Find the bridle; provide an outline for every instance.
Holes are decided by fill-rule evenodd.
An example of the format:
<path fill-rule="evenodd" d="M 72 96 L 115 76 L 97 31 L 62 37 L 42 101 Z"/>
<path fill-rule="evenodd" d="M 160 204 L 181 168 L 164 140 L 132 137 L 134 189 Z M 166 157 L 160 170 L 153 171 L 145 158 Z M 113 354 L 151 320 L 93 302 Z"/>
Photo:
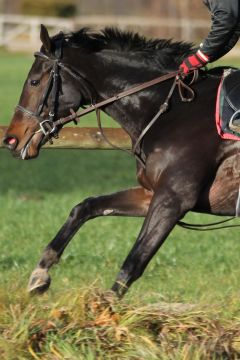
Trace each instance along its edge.
<path fill-rule="evenodd" d="M 103 138 L 108 144 L 114 148 L 126 151 L 135 157 L 141 165 L 143 167 L 145 167 L 145 156 L 141 148 L 141 142 L 148 131 L 163 113 L 167 111 L 169 106 L 169 102 L 177 85 L 182 102 L 189 102 L 193 100 L 195 96 L 194 92 L 190 86 L 192 82 L 188 85 L 184 82 L 178 71 L 172 72 L 153 79 L 130 88 L 111 97 L 103 100 L 97 103 L 92 103 L 91 105 L 77 113 L 70 109 L 70 115 L 64 118 L 56 119 L 56 114 L 59 96 L 60 70 L 64 70 L 71 76 L 79 81 L 84 81 L 83 76 L 77 73 L 68 66 L 61 62 L 63 38 L 61 36 L 59 40 L 55 40 L 55 56 L 54 58 L 47 55 L 42 52 L 35 52 L 34 56 L 53 62 L 46 88 L 36 111 L 32 111 L 18 104 L 16 110 L 20 111 L 30 117 L 37 119 L 38 123 L 38 127 L 32 137 L 38 133 L 43 133 L 46 138 L 52 143 L 52 137 L 58 138 L 59 127 L 73 121 L 76 125 L 79 120 L 79 118 L 91 112 L 96 111 L 98 127 Z M 119 147 L 111 143 L 104 133 L 101 123 L 100 114 L 100 110 L 109 104 L 111 104 L 125 97 L 136 93 L 172 78 L 175 79 L 165 100 L 161 105 L 158 112 L 143 130 L 137 139 L 131 151 Z M 51 93 L 52 93 L 52 100 L 47 118 L 41 116 L 43 109 L 46 104 Z M 194 70 L 193 77 L 194 81 L 198 72 Z M 188 92 L 188 96 L 185 96 L 184 92 Z"/>
<path fill-rule="evenodd" d="M 40 57 L 45 60 L 50 60 L 53 64 L 48 80 L 47 85 L 40 102 L 37 107 L 37 111 L 31 111 L 24 107 L 18 104 L 15 109 L 25 113 L 29 117 L 36 118 L 38 121 L 39 129 L 34 133 L 42 132 L 46 136 L 51 137 L 51 135 L 57 137 L 57 128 L 55 124 L 56 113 L 58 102 L 59 87 L 60 75 L 60 68 L 64 66 L 60 61 L 62 57 L 62 37 L 56 43 L 55 58 L 51 58 L 42 52 L 35 52 L 34 55 L 36 57 Z M 49 97 L 50 93 L 52 93 L 52 100 L 48 114 L 47 120 L 41 116 L 44 107 Z"/>

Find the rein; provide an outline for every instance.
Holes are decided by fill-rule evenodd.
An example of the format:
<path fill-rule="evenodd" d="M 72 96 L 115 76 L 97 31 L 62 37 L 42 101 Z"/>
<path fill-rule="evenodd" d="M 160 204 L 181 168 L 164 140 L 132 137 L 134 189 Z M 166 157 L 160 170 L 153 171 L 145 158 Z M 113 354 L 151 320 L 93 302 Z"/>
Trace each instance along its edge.
<path fill-rule="evenodd" d="M 185 85 L 179 76 L 179 70 L 156 78 L 133 87 L 104 100 L 94 104 L 92 104 L 88 107 L 76 113 L 72 110 L 70 110 L 72 114 L 64 118 L 61 118 L 53 123 L 55 127 L 64 125 L 72 121 L 76 124 L 79 122 L 81 117 L 94 111 L 96 111 L 97 121 L 99 130 L 103 138 L 111 147 L 115 149 L 124 151 L 131 155 L 135 156 L 135 157 L 144 169 L 145 167 L 145 162 L 142 157 L 141 150 L 139 146 L 141 141 L 145 135 L 148 131 L 153 125 L 160 116 L 168 110 L 170 98 L 171 98 L 176 86 L 178 83 L 179 89 L 183 86 L 188 88 L 191 93 L 191 98 L 184 98 L 181 91 L 180 94 L 182 101 L 192 101 L 195 96 L 193 90 Z M 160 107 L 159 111 L 157 113 L 147 126 L 143 130 L 137 139 L 133 147 L 132 151 L 126 150 L 113 144 L 105 135 L 102 127 L 100 113 L 101 109 L 107 105 L 111 104 L 127 96 L 131 95 L 148 88 L 172 78 L 174 78 L 174 82 L 165 101 Z"/>
<path fill-rule="evenodd" d="M 175 71 L 175 72 L 170 73 L 156 78 L 152 80 L 148 81 L 124 91 L 117 94 L 111 97 L 99 102 L 95 104 L 92 104 L 88 107 L 77 113 L 74 112 L 73 114 L 68 116 L 64 118 L 61 118 L 53 123 L 57 126 L 58 125 L 63 125 L 75 120 L 80 121 L 76 119 L 81 117 L 98 109 L 100 109 L 104 107 L 109 104 L 113 103 L 125 97 L 136 93 L 140 91 L 167 80 L 170 79 L 174 78 L 179 75 L 179 71 Z"/>
<path fill-rule="evenodd" d="M 143 168 L 145 168 L 145 162 L 142 158 L 141 149 L 138 150 L 141 142 L 145 135 L 161 115 L 167 111 L 169 106 L 169 102 L 177 85 L 178 85 L 179 92 L 182 102 L 189 102 L 193 100 L 195 96 L 194 91 L 187 85 L 183 81 L 179 75 L 179 71 L 175 71 L 153 79 L 153 80 L 148 81 L 130 88 L 102 101 L 91 105 L 85 109 L 77 113 L 70 109 L 71 115 L 67 116 L 67 117 L 56 120 L 53 124 L 55 128 L 60 125 L 62 126 L 70 122 L 74 121 L 75 125 L 79 122 L 81 117 L 94 111 L 96 111 L 97 121 L 99 130 L 103 138 L 111 147 L 115 149 L 124 151 L 136 158 Z M 174 78 L 173 84 L 164 102 L 157 113 L 147 126 L 143 130 L 137 139 L 131 152 L 115 145 L 105 136 L 101 123 L 100 110 L 107 105 L 114 103 L 114 102 L 148 88 L 172 78 Z M 191 96 L 185 97 L 183 94 L 183 89 L 187 90 Z M 64 67 L 65 71 L 67 69 Z"/>

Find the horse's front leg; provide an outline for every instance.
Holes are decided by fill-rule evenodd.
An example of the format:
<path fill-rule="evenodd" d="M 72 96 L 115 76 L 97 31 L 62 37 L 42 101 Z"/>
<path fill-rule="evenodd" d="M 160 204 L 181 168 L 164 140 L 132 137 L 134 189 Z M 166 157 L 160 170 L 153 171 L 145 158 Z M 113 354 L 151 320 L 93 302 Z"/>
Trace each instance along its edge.
<path fill-rule="evenodd" d="M 84 223 L 89 220 L 101 216 L 146 216 L 153 193 L 141 187 L 136 187 L 108 195 L 87 199 L 73 208 L 67 220 L 55 237 L 45 249 L 41 258 L 36 268 L 33 272 L 30 278 L 28 287 L 29 291 L 37 291 L 41 292 L 47 290 L 50 284 L 50 277 L 48 272 L 52 265 L 58 262 L 65 248 L 75 234 Z"/>
<path fill-rule="evenodd" d="M 192 209 L 196 201 L 196 196 L 194 196 L 194 192 L 188 191 L 189 188 L 183 182 L 182 186 L 178 184 L 181 193 L 174 191 L 174 189 L 165 184 L 155 192 L 142 228 L 135 244 L 124 262 L 112 289 L 119 297 L 123 296 L 133 282 L 141 276 L 147 265 L 164 241 L 179 219 L 183 217 L 188 210 Z M 186 191 L 183 190 L 185 187 Z"/>

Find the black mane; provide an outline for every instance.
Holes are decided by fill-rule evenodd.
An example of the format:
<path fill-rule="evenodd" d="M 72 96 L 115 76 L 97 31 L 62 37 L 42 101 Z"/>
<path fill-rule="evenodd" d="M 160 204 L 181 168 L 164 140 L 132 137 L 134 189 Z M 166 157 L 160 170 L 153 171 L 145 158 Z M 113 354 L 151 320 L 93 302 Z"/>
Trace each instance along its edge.
<path fill-rule="evenodd" d="M 116 28 L 107 27 L 99 32 L 94 32 L 86 28 L 80 30 L 69 34 L 64 34 L 65 41 L 69 46 L 79 48 L 84 51 L 90 53 L 98 52 L 106 50 L 112 50 L 118 52 L 136 53 L 147 58 L 157 61 L 161 67 L 168 68 L 169 66 L 169 61 L 172 63 L 179 64 L 185 56 L 193 51 L 193 44 L 185 42 L 177 42 L 165 39 L 148 39 L 140 34 L 128 31 L 123 31 Z M 52 38 L 55 40 L 61 35 L 58 34 Z"/>

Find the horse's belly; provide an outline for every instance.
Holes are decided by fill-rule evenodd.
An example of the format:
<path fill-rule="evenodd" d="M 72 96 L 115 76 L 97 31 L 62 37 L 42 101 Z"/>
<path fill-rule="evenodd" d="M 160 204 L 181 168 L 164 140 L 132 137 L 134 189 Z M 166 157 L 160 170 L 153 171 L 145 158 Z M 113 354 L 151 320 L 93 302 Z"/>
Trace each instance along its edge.
<path fill-rule="evenodd" d="M 238 197 L 240 182 L 240 156 L 236 155 L 227 159 L 222 163 L 217 172 L 214 181 L 205 188 L 201 194 L 198 202 L 194 210 L 218 215 L 223 215 L 234 216 L 236 212 L 236 206 Z"/>

